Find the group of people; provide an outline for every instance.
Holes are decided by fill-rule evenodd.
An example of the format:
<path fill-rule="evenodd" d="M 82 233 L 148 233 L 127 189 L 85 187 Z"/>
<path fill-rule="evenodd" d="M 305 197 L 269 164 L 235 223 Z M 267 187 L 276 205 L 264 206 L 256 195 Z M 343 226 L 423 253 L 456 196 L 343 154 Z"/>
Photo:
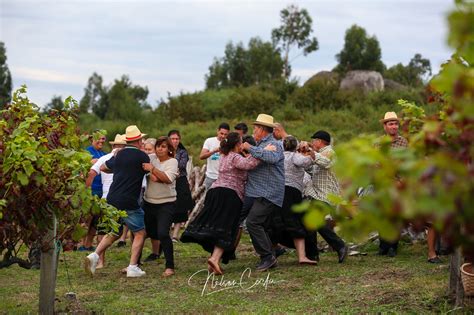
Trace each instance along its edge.
<path fill-rule="evenodd" d="M 245 123 L 238 123 L 231 133 L 228 123 L 218 125 L 216 137 L 206 138 L 199 159 L 207 160 L 205 184 L 206 194 L 203 208 L 193 221 L 189 222 L 179 240 L 184 243 L 198 243 L 211 254 L 206 263 L 209 271 L 217 275 L 223 274 L 221 263 L 227 263 L 236 257 L 235 252 L 244 228 L 248 231 L 254 248 L 260 259 L 256 266 L 256 271 L 266 271 L 277 266 L 277 258 L 288 247 L 296 248 L 298 264 L 316 265 L 319 261 L 316 233 L 320 234 L 337 253 L 339 264 L 344 261 L 348 253 L 348 247 L 329 224 L 314 231 L 306 229 L 301 214 L 292 211 L 293 206 L 302 202 L 305 197 L 332 206 L 328 198 L 330 194 L 339 194 L 339 183 L 332 169 L 335 159 L 331 136 L 327 131 L 318 130 L 311 137 L 311 142 L 299 141 L 287 133 L 281 124 L 275 123 L 272 116 L 261 113 L 253 123 L 253 136 L 247 135 L 248 128 Z M 108 154 L 97 153 L 94 141 L 90 151 L 94 162 L 86 183 L 91 186 L 93 194 L 105 196 L 108 203 L 127 212 L 127 217 L 123 218 L 121 229 L 126 227 L 132 232 L 132 241 L 130 263 L 124 271 L 128 277 L 140 277 L 146 273 L 138 266 L 145 238 L 150 237 L 152 241 L 152 253 L 145 261 L 155 260 L 163 252 L 166 262 L 163 276 L 174 275 L 173 243 L 170 231 L 173 222 L 173 239 L 177 241 L 181 223 L 187 221 L 189 212 L 194 206 L 187 180 L 186 165 L 189 158 L 178 131 L 174 129 L 166 136 L 144 141 L 145 135 L 135 126 L 128 126 L 124 135 L 117 135 L 112 143 L 113 151 Z M 120 235 L 106 234 L 101 239 L 95 251 L 85 258 L 85 270 L 93 274 L 97 268 L 104 267 L 104 252 Z M 391 111 L 381 121 L 395 148 L 406 146 L 406 140 L 398 135 L 398 117 Z M 395 256 L 397 243 L 381 240 L 380 253 Z M 95 234 L 94 225 L 98 218 L 93 218 L 84 246 L 91 246 L 90 236 Z M 97 180 L 103 185 L 100 191 L 94 184 Z M 102 138 L 96 141 L 106 141 Z"/>

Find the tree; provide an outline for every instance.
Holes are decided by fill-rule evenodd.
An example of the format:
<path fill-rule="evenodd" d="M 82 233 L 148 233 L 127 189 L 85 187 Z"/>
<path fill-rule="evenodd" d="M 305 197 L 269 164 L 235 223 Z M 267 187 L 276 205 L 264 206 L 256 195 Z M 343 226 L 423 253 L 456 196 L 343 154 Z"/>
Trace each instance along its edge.
<path fill-rule="evenodd" d="M 108 109 L 107 91 L 103 86 L 103 80 L 101 76 L 94 72 L 88 80 L 87 86 L 84 90 L 84 95 L 80 102 L 79 109 L 81 113 L 86 113 L 92 110 L 99 118 L 104 119 Z"/>
<path fill-rule="evenodd" d="M 346 31 L 344 47 L 336 56 L 336 60 L 338 61 L 338 65 L 333 70 L 340 73 L 345 73 L 352 70 L 371 70 L 383 73 L 385 68 L 385 66 L 381 60 L 381 51 L 378 40 L 375 36 L 370 37 L 369 38 L 365 29 L 356 25 L 353 25 Z"/>
<path fill-rule="evenodd" d="M 149 105 L 145 102 L 148 95 L 148 88 L 137 85 L 133 85 L 128 76 L 123 75 L 120 80 L 115 80 L 114 84 L 107 92 L 107 100 L 108 104 L 105 118 L 112 120 L 117 119 L 128 120 L 135 121 L 140 118 L 143 107 L 149 108 Z"/>
<path fill-rule="evenodd" d="M 280 27 L 272 30 L 272 39 L 275 46 L 280 45 L 283 51 L 284 57 L 283 56 L 284 66 L 284 77 L 288 79 L 291 73 L 289 55 L 292 47 L 297 46 L 298 49 L 303 49 L 302 53 L 304 56 L 318 49 L 318 42 L 316 37 L 310 37 L 312 32 L 312 19 L 306 9 L 299 9 L 296 5 L 291 5 L 280 12 L 281 23 Z M 293 59 L 299 56 L 299 55 L 293 58 Z"/>
<path fill-rule="evenodd" d="M 52 100 L 46 106 L 43 110 L 43 113 L 48 113 L 52 111 L 53 110 L 60 111 L 64 109 L 64 103 L 61 96 L 53 96 Z"/>
<path fill-rule="evenodd" d="M 11 101 L 12 81 L 11 74 L 9 70 L 8 66 L 6 62 L 7 59 L 5 46 L 3 42 L 0 42 L 0 110 L 7 104 Z"/>
<path fill-rule="evenodd" d="M 30 102 L 26 95 L 26 86 L 13 93 L 13 102 L 0 112 L 1 117 L 0 124 L 0 253 L 3 257 L 0 268 L 16 263 L 28 268 L 29 264 L 17 257 L 22 244 L 29 246 L 35 241 L 39 241 L 41 250 L 41 270 L 39 314 L 52 314 L 54 310 L 54 294 L 57 265 L 57 254 L 63 240 L 68 239 L 78 240 L 86 233 L 80 224 L 80 220 L 94 214 L 102 214 L 102 227 L 118 232 L 117 219 L 125 214 L 90 193 L 90 188 L 85 187 L 84 176 L 90 170 L 90 154 L 82 148 L 89 135 L 80 136 L 77 125 L 76 102 L 69 97 L 65 101 L 64 110 L 58 111 L 53 109 L 46 115 L 40 113 L 38 107 Z"/>
<path fill-rule="evenodd" d="M 418 52 L 410 61 L 408 65 L 404 66 L 400 63 L 396 64 L 385 71 L 384 76 L 386 78 L 391 79 L 399 83 L 410 86 L 417 87 L 422 85 L 426 77 L 432 75 L 430 60 L 423 58 Z"/>
<path fill-rule="evenodd" d="M 214 59 L 213 63 L 209 68 L 209 74 L 205 76 L 206 82 L 207 89 L 214 88 L 238 87 L 240 86 L 247 87 L 255 84 L 260 85 L 281 78 L 283 67 L 283 63 L 279 51 L 269 42 L 263 42 L 259 37 L 250 39 L 247 50 L 241 42 L 234 45 L 231 41 L 226 45 L 224 57 Z"/>

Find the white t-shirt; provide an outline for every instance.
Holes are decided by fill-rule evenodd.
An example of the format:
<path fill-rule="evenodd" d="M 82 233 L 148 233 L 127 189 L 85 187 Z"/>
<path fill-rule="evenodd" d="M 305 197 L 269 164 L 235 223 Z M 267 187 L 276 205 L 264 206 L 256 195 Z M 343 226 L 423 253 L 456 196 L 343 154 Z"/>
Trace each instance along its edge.
<path fill-rule="evenodd" d="M 212 179 L 217 179 L 218 175 L 219 166 L 220 154 L 219 152 L 214 153 L 214 154 L 207 158 L 207 160 L 206 177 Z M 212 151 L 220 147 L 220 141 L 216 138 L 218 137 L 213 137 L 205 140 L 203 147 L 203 149 L 208 149 L 206 150 Z"/>
<path fill-rule="evenodd" d="M 101 198 L 106 199 L 111 185 L 113 181 L 113 173 L 105 173 L 100 171 L 100 167 L 107 161 L 113 157 L 116 150 L 115 148 L 112 152 L 105 155 L 101 157 L 95 162 L 91 168 L 91 170 L 93 170 L 99 175 L 100 173 L 101 177 L 102 187 L 103 193 Z"/>

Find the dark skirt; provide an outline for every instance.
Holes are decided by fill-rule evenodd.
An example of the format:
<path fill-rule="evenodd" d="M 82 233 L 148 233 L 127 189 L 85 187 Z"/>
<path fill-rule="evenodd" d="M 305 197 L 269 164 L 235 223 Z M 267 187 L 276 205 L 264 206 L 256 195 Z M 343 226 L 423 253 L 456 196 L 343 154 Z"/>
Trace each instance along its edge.
<path fill-rule="evenodd" d="M 194 208 L 194 204 L 186 175 L 181 177 L 177 178 L 176 183 L 177 198 L 175 206 L 175 210 L 173 214 L 173 223 L 187 222 L 188 218 L 188 212 Z"/>
<path fill-rule="evenodd" d="M 235 191 L 229 188 L 217 187 L 209 190 L 206 195 L 203 208 L 199 215 L 192 221 L 183 233 L 179 240 L 185 243 L 190 242 L 197 243 L 201 245 L 203 249 L 211 253 L 213 252 L 215 246 L 221 247 L 228 254 L 234 251 L 235 243 L 239 226 L 239 219 L 242 206 L 242 202 Z"/>
<path fill-rule="evenodd" d="M 303 223 L 303 219 L 304 213 L 296 213 L 291 210 L 293 206 L 302 202 L 302 193 L 296 188 L 289 186 L 285 186 L 285 194 L 283 204 L 274 214 L 272 222 L 271 234 L 271 238 L 274 243 L 279 243 L 289 247 L 294 247 L 294 243 L 293 239 L 298 238 L 305 238 L 308 233 Z"/>

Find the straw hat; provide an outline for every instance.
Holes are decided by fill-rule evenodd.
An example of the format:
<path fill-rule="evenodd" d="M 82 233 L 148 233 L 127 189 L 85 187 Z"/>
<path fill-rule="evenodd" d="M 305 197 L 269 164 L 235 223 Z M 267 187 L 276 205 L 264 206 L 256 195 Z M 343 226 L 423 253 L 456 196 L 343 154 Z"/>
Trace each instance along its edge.
<path fill-rule="evenodd" d="M 386 112 L 383 119 L 380 120 L 381 123 L 385 123 L 389 121 L 399 121 L 399 118 L 398 118 L 396 113 L 394 112 Z"/>
<path fill-rule="evenodd" d="M 125 138 L 125 136 L 120 134 L 116 134 L 114 141 L 110 141 L 108 142 L 112 145 L 125 145 L 127 144 Z"/>
<path fill-rule="evenodd" d="M 273 116 L 272 116 L 265 114 L 259 114 L 255 122 L 252 123 L 255 125 L 261 125 L 273 128 L 275 127 L 274 119 Z"/>
<path fill-rule="evenodd" d="M 128 142 L 130 142 L 138 140 L 146 136 L 146 134 L 142 134 L 136 125 L 131 125 L 126 128 L 125 136 L 125 140 Z"/>

